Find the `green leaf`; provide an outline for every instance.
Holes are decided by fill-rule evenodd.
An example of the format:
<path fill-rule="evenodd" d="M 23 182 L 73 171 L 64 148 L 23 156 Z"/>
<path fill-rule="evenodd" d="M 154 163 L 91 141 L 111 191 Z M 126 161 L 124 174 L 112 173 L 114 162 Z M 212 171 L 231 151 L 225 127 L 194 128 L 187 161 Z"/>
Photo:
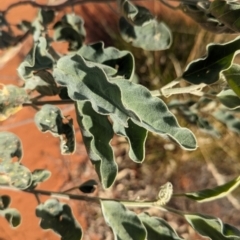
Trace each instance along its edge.
<path fill-rule="evenodd" d="M 22 144 L 20 139 L 15 134 L 8 132 L 0 132 L 0 162 L 3 161 L 10 161 L 13 159 L 11 158 L 17 157 L 18 159 L 18 161 L 20 161 L 23 155 L 22 148 Z"/>
<path fill-rule="evenodd" d="M 19 66 L 17 70 L 20 76 L 23 80 L 26 80 L 32 77 L 34 72 L 37 71 L 45 69 L 51 69 L 53 65 L 54 60 L 52 56 L 49 54 L 47 41 L 44 37 L 40 37 L 36 43 L 34 45 L 30 52 L 25 59 Z"/>
<path fill-rule="evenodd" d="M 240 107 L 240 99 L 238 95 L 236 95 L 236 93 L 231 89 L 227 89 L 229 90 L 225 90 L 221 91 L 218 95 L 217 93 L 217 97 L 223 105 L 230 109 L 235 109 Z"/>
<path fill-rule="evenodd" d="M 235 116 L 230 112 L 222 110 L 219 110 L 214 113 L 214 117 L 218 120 L 227 125 L 228 128 L 232 131 L 238 134 L 240 134 L 240 122 L 239 118 Z"/>
<path fill-rule="evenodd" d="M 142 223 L 138 217 L 135 213 L 125 208 L 125 206 L 119 202 L 106 200 L 101 200 L 101 206 L 104 218 L 107 224 L 112 228 L 114 235 L 114 239 L 117 240 L 145 240 L 147 236 L 146 231 Z"/>
<path fill-rule="evenodd" d="M 8 195 L 4 195 L 0 196 L 0 210 L 3 210 L 9 207 L 11 199 L 10 198 Z"/>
<path fill-rule="evenodd" d="M 147 136 L 147 130 L 144 128 L 135 124 L 130 118 L 128 121 L 128 127 L 126 128 L 120 124 L 119 125 L 117 121 L 116 122 L 112 116 L 113 124 L 113 129 L 116 134 L 126 137 L 129 143 L 129 148 L 130 146 L 129 153 L 129 157 L 134 161 L 139 163 L 143 162 L 143 161 L 145 157 L 145 144 Z"/>
<path fill-rule="evenodd" d="M 59 202 L 57 199 L 48 199 L 46 202 L 41 204 L 37 206 L 36 211 L 36 216 L 40 218 L 41 218 L 40 224 L 41 228 L 46 229 L 52 229 L 53 231 L 61 236 L 61 240 L 81 240 L 82 238 L 82 232 L 81 227 L 74 217 L 70 207 L 67 204 Z"/>
<path fill-rule="evenodd" d="M 155 217 L 151 217 L 148 213 L 142 213 L 138 215 L 138 216 L 142 222 L 145 227 L 147 231 L 147 239 L 150 240 L 156 239 L 173 240 L 182 240 L 182 238 L 180 238 L 172 227 L 163 219 Z"/>
<path fill-rule="evenodd" d="M 8 209 L 0 210 L 0 215 L 3 215 L 5 218 L 9 223 L 11 227 L 16 227 L 20 225 L 21 221 L 21 216 L 18 210 L 17 210 L 13 208 L 6 208 Z"/>
<path fill-rule="evenodd" d="M 237 188 L 240 184 L 240 176 L 227 183 L 216 187 L 217 188 L 209 189 L 205 189 L 197 192 L 185 193 L 183 194 L 187 197 L 201 203 L 203 202 L 207 202 L 211 201 L 224 197 L 230 193 Z"/>
<path fill-rule="evenodd" d="M 224 24 L 234 32 L 239 33 L 240 31 L 240 6 L 239 2 L 235 1 L 229 1 L 216 0 L 212 1 L 209 9 L 209 13 L 216 18 L 222 23 Z"/>
<path fill-rule="evenodd" d="M 71 14 L 65 14 L 60 21 L 57 22 L 54 26 L 54 39 L 58 41 L 60 41 L 64 40 L 69 42 L 69 50 L 77 50 L 81 47 L 83 42 L 85 39 L 86 33 L 84 27 L 84 22 L 82 18 L 73 13 Z"/>
<path fill-rule="evenodd" d="M 234 92 L 240 97 L 240 69 L 240 65 L 236 64 L 233 64 L 229 69 L 223 72 L 223 74 L 229 85 Z"/>
<path fill-rule="evenodd" d="M 12 85 L 2 85 L 1 83 L 2 87 L 0 90 L 0 121 L 3 121 L 10 117 L 10 116 L 14 114 L 22 109 L 22 104 L 28 101 L 29 97 L 28 97 L 27 93 L 24 88 L 22 88 Z"/>
<path fill-rule="evenodd" d="M 96 186 L 98 185 L 96 181 L 94 179 L 90 179 L 92 180 L 89 180 L 81 184 L 78 188 L 78 189 L 84 193 L 92 193 L 96 190 Z"/>
<path fill-rule="evenodd" d="M 187 1 L 183 1 L 185 2 L 181 2 L 180 6 L 179 6 L 183 13 L 190 17 L 194 20 L 203 28 L 214 33 L 234 33 L 234 31 L 214 17 L 213 15 L 209 14 L 209 10 L 211 2 L 209 1 L 205 1 L 199 2 L 197 1 L 193 2 L 193 1 L 188 3 Z"/>
<path fill-rule="evenodd" d="M 159 22 L 155 19 L 153 19 L 145 24 L 141 26 L 134 26 L 129 23 L 124 17 L 121 17 L 119 21 L 119 27 L 122 38 L 127 42 L 131 42 L 133 46 L 141 48 L 145 50 L 152 51 L 164 50 L 169 49 L 172 43 L 172 35 L 169 29 L 163 22 Z"/>
<path fill-rule="evenodd" d="M 63 116 L 60 109 L 57 107 L 49 104 L 45 104 L 41 109 L 41 110 L 36 113 L 34 119 L 37 126 L 39 130 L 43 132 L 47 132 L 49 131 L 55 137 L 59 137 L 60 139 L 60 144 L 61 154 L 70 154 L 74 152 L 75 150 L 75 134 L 72 119 Z"/>
<path fill-rule="evenodd" d="M 215 240 L 235 240 L 240 239 L 240 231 L 236 228 L 228 224 L 224 224 L 220 219 L 205 215 L 199 214 L 185 214 L 184 216 L 185 218 L 189 223 L 197 232 L 203 236 L 209 237 L 210 239 Z"/>
<path fill-rule="evenodd" d="M 91 161 L 94 166 L 104 188 L 110 187 L 113 183 L 116 177 L 117 173 L 117 165 L 115 162 L 113 151 L 111 145 L 110 147 L 110 142 L 113 137 L 114 133 L 113 134 L 112 126 L 108 120 L 107 116 L 98 114 L 94 111 L 92 107 L 90 102 L 86 101 L 77 101 L 76 106 L 77 117 L 78 123 L 82 133 L 83 138 L 89 157 Z"/>
<path fill-rule="evenodd" d="M 116 75 L 128 79 L 132 79 L 134 74 L 135 66 L 134 58 L 131 52 L 123 50 L 124 51 L 119 51 L 119 50 L 113 47 L 104 48 L 104 43 L 102 42 L 98 42 L 93 44 L 88 45 L 84 45 L 79 49 L 78 53 L 85 59 L 92 62 L 104 64 L 111 67 L 115 68 L 117 65 L 117 71 Z"/>
<path fill-rule="evenodd" d="M 177 120 L 174 116 L 168 109 L 165 103 L 160 99 L 152 96 L 149 90 L 143 86 L 124 80 L 117 80 L 113 82 L 121 89 L 122 97 L 122 101 L 125 106 L 136 114 L 140 120 L 132 117 L 133 122 L 138 125 L 145 128 L 149 131 L 159 134 L 161 136 L 166 136 L 166 135 L 179 144 L 182 148 L 190 150 L 196 149 L 196 140 L 192 132 L 188 129 L 179 127 Z"/>
<path fill-rule="evenodd" d="M 185 71 L 182 76 L 184 79 L 193 84 L 199 84 L 201 83 L 210 84 L 214 83 L 219 80 L 221 72 L 231 67 L 233 59 L 238 52 L 239 54 L 240 44 L 240 37 L 238 37 L 233 40 L 227 43 L 221 44 L 209 44 L 207 47 L 207 56 L 193 61 L 188 65 Z"/>

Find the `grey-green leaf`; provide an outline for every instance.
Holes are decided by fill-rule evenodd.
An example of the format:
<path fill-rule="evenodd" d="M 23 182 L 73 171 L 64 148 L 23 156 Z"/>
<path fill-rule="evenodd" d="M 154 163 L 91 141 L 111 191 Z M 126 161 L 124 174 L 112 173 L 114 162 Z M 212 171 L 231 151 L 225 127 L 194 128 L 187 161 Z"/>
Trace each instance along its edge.
<path fill-rule="evenodd" d="M 174 116 L 168 109 L 165 103 L 160 99 L 152 96 L 149 90 L 143 86 L 124 80 L 118 80 L 114 81 L 118 86 L 121 90 L 122 96 L 122 101 L 125 106 L 129 109 L 133 111 L 141 119 L 132 118 L 133 122 L 138 125 L 150 131 L 158 134 L 161 136 L 166 135 L 168 136 L 179 144 L 184 148 L 190 150 L 196 149 L 196 139 L 192 132 L 188 129 L 179 127 L 177 120 Z"/>
<path fill-rule="evenodd" d="M 61 236 L 61 240 L 81 240 L 82 238 L 82 231 L 81 227 L 77 221 L 75 219 L 71 209 L 67 204 L 59 202 L 57 199 L 49 199 L 44 203 L 42 203 L 36 207 L 36 216 L 40 218 L 41 218 L 40 226 L 44 229 L 52 229 L 53 231 Z"/>
<path fill-rule="evenodd" d="M 57 107 L 49 104 L 45 104 L 41 109 L 41 110 L 36 113 L 34 119 L 37 126 L 39 130 L 43 132 L 47 132 L 47 131 L 51 132 L 53 136 L 61 138 L 60 139 L 60 145 L 61 153 L 64 154 L 70 154 L 74 152 L 75 150 L 75 134 L 72 119 L 63 116 L 60 109 Z"/>
<path fill-rule="evenodd" d="M 223 105 L 230 109 L 235 109 L 240 107 L 240 99 L 238 95 L 231 89 L 227 89 L 229 90 L 224 90 L 222 91 L 218 94 L 217 95 L 218 98 Z"/>
<path fill-rule="evenodd" d="M 119 26 L 121 35 L 123 39 L 127 42 L 131 42 L 133 46 L 141 48 L 145 50 L 152 51 L 164 50 L 169 49 L 172 43 L 172 35 L 168 27 L 163 22 L 159 22 L 155 19 L 153 19 L 146 23 L 141 26 L 134 26 L 129 23 L 124 17 L 121 17 L 119 21 Z"/>
<path fill-rule="evenodd" d="M 56 81 L 61 85 L 67 86 L 68 90 L 68 94 L 71 99 L 78 101 L 90 101 L 92 106 L 94 110 L 100 114 L 108 115 L 113 114 L 117 118 L 120 123 L 127 127 L 127 121 L 129 117 L 133 117 L 138 118 L 135 114 L 124 107 L 121 100 L 121 93 L 118 87 L 113 83 L 108 81 L 107 77 L 103 70 L 99 67 L 90 65 L 78 54 L 63 56 L 57 63 L 57 66 L 54 70 L 53 75 Z"/>
<path fill-rule="evenodd" d="M 101 200 L 101 206 L 104 218 L 107 224 L 112 228 L 114 235 L 114 239 L 117 240 L 145 240 L 147 236 L 145 227 L 144 227 L 142 223 L 138 217 L 135 213 L 125 208 L 125 206 L 119 202 L 107 200 Z"/>
<path fill-rule="evenodd" d="M 17 70 L 22 79 L 27 80 L 27 79 L 32 77 L 34 72 L 34 71 L 38 71 L 44 69 L 51 69 L 53 65 L 54 60 L 52 56 L 50 55 L 48 51 L 49 49 L 47 41 L 44 37 L 40 37 L 25 59 L 19 66 Z"/>
<path fill-rule="evenodd" d="M 128 79 L 132 79 L 134 73 L 135 67 L 134 57 L 133 56 L 131 52 L 125 50 L 121 51 L 113 47 L 104 48 L 104 43 L 102 42 L 99 42 L 88 45 L 84 45 L 79 49 L 78 53 L 85 59 L 92 62 L 104 64 L 114 68 L 117 66 L 117 71 L 116 75 Z"/>
<path fill-rule="evenodd" d="M 65 40 L 69 42 L 69 50 L 77 50 L 81 47 L 86 35 L 86 33 L 84 27 L 84 22 L 82 18 L 73 13 L 71 14 L 65 14 L 60 21 L 57 22 L 54 26 L 54 39 L 58 41 Z"/>
<path fill-rule="evenodd" d="M 22 144 L 20 139 L 15 134 L 8 132 L 0 132 L 0 162 L 3 161 L 10 161 L 13 159 L 11 158 L 17 157 L 18 161 L 20 161 L 22 157 L 23 153 L 22 148 Z"/>
<path fill-rule="evenodd" d="M 236 228 L 228 224 L 224 224 L 220 219 L 205 215 L 199 214 L 185 214 L 184 216 L 185 218 L 189 223 L 197 232 L 203 236 L 208 237 L 213 240 L 236 240 L 240 239 L 240 231 Z"/>
<path fill-rule="evenodd" d="M 134 161 L 139 163 L 143 162 L 143 161 L 145 157 L 145 144 L 147 136 L 147 130 L 144 128 L 136 124 L 130 119 L 128 121 L 128 127 L 126 128 L 113 119 L 113 129 L 116 134 L 126 137 L 129 143 L 129 157 Z"/>
<path fill-rule="evenodd" d="M 142 222 L 145 227 L 147 231 L 147 239 L 150 240 L 158 239 L 171 240 L 182 240 L 182 238 L 180 238 L 176 232 L 164 219 L 150 216 L 148 213 L 142 213 L 138 215 L 138 216 Z"/>
<path fill-rule="evenodd" d="M 238 37 L 233 40 L 227 43 L 221 44 L 209 44 L 207 47 L 207 56 L 193 61 L 188 65 L 182 76 L 184 79 L 193 84 L 201 84 L 199 83 L 211 84 L 219 80 L 221 72 L 228 69 L 232 64 L 232 62 L 235 56 L 240 50 L 240 37 Z"/>
<path fill-rule="evenodd" d="M 230 193 L 237 188 L 240 184 L 240 176 L 230 181 L 225 184 L 218 186 L 212 189 L 205 189 L 197 192 L 185 193 L 184 194 L 186 197 L 197 201 L 198 202 L 207 202 L 211 201 L 224 197 Z"/>
<path fill-rule="evenodd" d="M 37 71 L 39 72 L 34 73 L 32 77 L 27 79 L 25 84 L 24 89 L 28 89 L 32 90 L 36 89 L 41 95 L 46 96 L 52 96 L 57 94 L 60 92 L 58 87 L 52 76 L 48 71 L 44 70 Z"/>
<path fill-rule="evenodd" d="M 110 187 L 113 183 L 116 177 L 117 173 L 117 165 L 115 162 L 113 151 L 111 145 L 110 147 L 110 142 L 113 137 L 114 133 L 113 134 L 112 126 L 108 120 L 107 116 L 98 114 L 94 111 L 92 107 L 90 102 L 86 101 L 77 101 L 76 105 L 77 118 L 79 126 L 81 130 L 84 142 L 90 159 L 95 168 L 98 175 L 104 188 Z"/>

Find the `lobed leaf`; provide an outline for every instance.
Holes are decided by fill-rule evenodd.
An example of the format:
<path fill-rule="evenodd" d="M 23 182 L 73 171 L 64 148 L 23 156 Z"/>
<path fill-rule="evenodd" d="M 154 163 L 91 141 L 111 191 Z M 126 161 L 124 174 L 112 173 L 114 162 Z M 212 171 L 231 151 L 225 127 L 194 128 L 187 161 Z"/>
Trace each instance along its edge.
<path fill-rule="evenodd" d="M 34 89 L 42 95 L 45 96 L 53 96 L 59 93 L 60 92 L 59 88 L 54 80 L 52 76 L 48 71 L 44 70 L 37 71 L 39 72 L 34 73 L 32 77 L 27 79 L 25 84 L 24 89 L 34 90 Z"/>
<path fill-rule="evenodd" d="M 139 218 L 142 222 L 147 231 L 147 239 L 150 240 L 156 239 L 173 240 L 182 240 L 175 231 L 164 219 L 150 216 L 148 213 L 142 213 L 138 215 Z"/>
<path fill-rule="evenodd" d="M 41 228 L 46 229 L 52 229 L 53 231 L 61 236 L 61 240 L 81 240 L 82 238 L 82 231 L 81 227 L 74 217 L 70 207 L 67 204 L 59 202 L 57 199 L 49 199 L 44 203 L 42 203 L 36 207 L 36 216 L 40 218 L 41 218 L 40 224 Z"/>
<path fill-rule="evenodd" d="M 54 137 L 59 137 L 60 139 L 60 145 L 61 153 L 64 154 L 70 154 L 74 152 L 75 150 L 75 134 L 72 119 L 66 118 L 68 117 L 63 117 L 61 110 L 57 107 L 49 104 L 45 104 L 41 109 L 41 110 L 36 113 L 34 119 L 37 126 L 40 131 L 45 132 L 51 132 Z"/>
<path fill-rule="evenodd" d="M 224 197 L 230 193 L 237 188 L 240 184 L 240 176 L 230 181 L 225 184 L 218 186 L 212 189 L 205 189 L 197 192 L 185 193 L 184 194 L 186 197 L 201 203 L 203 202 L 207 202 L 211 201 Z"/>
<path fill-rule="evenodd" d="M 102 42 L 98 42 L 93 44 L 88 45 L 84 45 L 79 49 L 77 53 L 81 55 L 85 60 L 91 61 L 95 63 L 99 63 L 104 64 L 113 68 L 117 67 L 117 72 L 115 75 L 123 77 L 127 79 L 132 79 L 134 74 L 135 66 L 134 58 L 131 52 L 127 51 L 121 51 L 113 47 L 104 48 L 104 43 Z"/>
<path fill-rule="evenodd" d="M 221 44 L 209 44 L 207 47 L 207 55 L 206 57 L 195 60 L 188 64 L 188 65 L 182 76 L 184 79 L 193 84 L 199 84 L 201 83 L 210 84 L 214 83 L 219 80 L 221 72 L 231 67 L 233 59 L 234 59 L 235 55 L 239 53 L 240 49 L 239 44 L 240 46 L 240 37 L 238 37 L 233 40 L 227 43 Z"/>
<path fill-rule="evenodd" d="M 57 22 L 54 26 L 54 39 L 58 41 L 60 41 L 64 40 L 69 42 L 69 50 L 77 50 L 81 47 L 86 35 L 86 34 L 84 27 L 83 28 L 84 22 L 82 18 L 73 13 L 71 14 L 67 14 L 63 16 L 61 20 Z"/>
<path fill-rule="evenodd" d="M 113 82 L 121 89 L 122 97 L 122 101 L 125 106 L 136 114 L 140 120 L 136 118 L 131 117 L 134 123 L 148 130 L 149 131 L 157 133 L 161 136 L 166 135 L 175 141 L 183 148 L 190 150 L 196 149 L 196 140 L 192 132 L 188 129 L 179 127 L 177 120 L 174 116 L 168 109 L 165 103 L 160 99 L 152 96 L 149 90 L 143 86 L 124 80 L 117 80 Z"/>
<path fill-rule="evenodd" d="M 213 240 L 219 239 L 224 240 L 235 240 L 240 239 L 240 231 L 236 228 L 228 224 L 224 224 L 220 219 L 205 215 L 199 214 L 185 214 L 184 216 L 185 218 L 192 227 L 200 234 Z"/>
<path fill-rule="evenodd" d="M 75 105 L 77 114 L 77 120 L 82 133 L 84 143 L 91 161 L 94 166 L 104 188 L 110 187 L 113 183 L 116 177 L 117 173 L 117 165 L 115 162 L 113 151 L 110 142 L 113 137 L 113 133 L 112 126 L 108 120 L 107 116 L 98 114 L 94 111 L 92 107 L 90 102 L 86 101 L 77 101 Z"/>
<path fill-rule="evenodd" d="M 70 98 L 76 101 L 90 101 L 93 109 L 99 114 L 108 115 L 113 115 L 122 125 L 127 126 L 127 121 L 129 117 L 137 117 L 134 113 L 125 108 L 121 100 L 121 94 L 120 90 L 116 84 L 109 81 L 108 80 L 106 75 L 102 69 L 98 67 L 88 63 L 78 54 L 63 56 L 57 63 L 57 67 L 54 70 L 53 75 L 57 83 L 64 86 L 68 87 L 68 94 Z"/>
<path fill-rule="evenodd" d="M 112 228 L 114 235 L 114 239 L 117 240 L 145 240 L 147 236 L 145 227 L 143 225 L 138 216 L 133 212 L 125 208 L 125 206 L 119 202 L 107 200 L 101 200 L 101 206 L 104 218 L 107 224 Z"/>
<path fill-rule="evenodd" d="M 39 37 L 37 42 L 34 45 L 30 52 L 25 59 L 19 66 L 17 70 L 20 77 L 24 80 L 28 80 L 32 77 L 34 72 L 37 71 L 45 69 L 51 69 L 53 65 L 54 60 L 52 56 L 49 54 L 48 50 L 48 44 L 46 38 L 43 37 Z"/>
<path fill-rule="evenodd" d="M 116 134 L 126 137 L 129 143 L 129 157 L 134 161 L 139 163 L 143 162 L 143 161 L 145 157 L 145 144 L 147 136 L 147 130 L 144 128 L 136 124 L 130 119 L 128 121 L 128 127 L 126 128 L 122 125 L 117 122 L 119 121 L 115 121 L 113 117 L 111 117 L 113 121 L 113 129 Z"/>
<path fill-rule="evenodd" d="M 146 24 L 154 18 L 150 11 L 146 8 L 142 6 L 138 5 L 134 5 L 134 4 L 127 0 L 119 0 L 117 1 L 122 15 L 128 20 L 130 24 L 138 26 L 142 26 L 145 24 Z"/>
<path fill-rule="evenodd" d="M 122 38 L 127 42 L 131 42 L 133 46 L 141 48 L 145 50 L 152 51 L 167 50 L 165 49 L 171 48 L 170 47 L 172 43 L 172 35 L 169 29 L 163 22 L 159 22 L 155 19 L 153 19 L 147 23 L 141 26 L 134 26 L 129 23 L 124 17 L 121 17 L 119 21 L 119 27 Z"/>

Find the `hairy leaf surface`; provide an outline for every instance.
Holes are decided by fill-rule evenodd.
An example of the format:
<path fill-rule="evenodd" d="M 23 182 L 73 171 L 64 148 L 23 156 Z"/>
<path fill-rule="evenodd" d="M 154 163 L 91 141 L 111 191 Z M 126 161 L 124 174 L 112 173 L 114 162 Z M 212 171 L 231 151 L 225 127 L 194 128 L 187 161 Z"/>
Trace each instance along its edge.
<path fill-rule="evenodd" d="M 125 208 L 125 206 L 119 202 L 107 200 L 101 200 L 101 206 L 104 218 L 107 224 L 112 228 L 114 235 L 114 239 L 117 240 L 145 240 L 146 238 L 146 230 L 142 223 L 138 217 L 135 213 Z"/>
<path fill-rule="evenodd" d="M 92 62 L 104 64 L 114 68 L 117 66 L 117 71 L 116 75 L 128 79 L 132 79 L 134 73 L 135 67 L 135 65 L 134 58 L 131 52 L 125 50 L 121 51 L 113 47 L 110 47 L 104 48 L 104 43 L 102 42 L 98 42 L 88 45 L 84 45 L 79 49 L 78 53 L 85 59 Z"/>
<path fill-rule="evenodd" d="M 86 101 L 77 101 L 76 105 L 77 117 L 78 123 L 82 133 L 84 143 L 91 161 L 94 166 L 99 178 L 100 178 L 101 182 L 105 188 L 110 187 L 113 183 L 116 177 L 117 173 L 117 165 L 115 162 L 113 151 L 110 142 L 113 137 L 113 133 L 112 126 L 108 120 L 107 116 L 98 114 L 94 111 L 92 107 L 90 102 Z"/>
<path fill-rule="evenodd" d="M 138 215 L 138 216 L 142 222 L 145 227 L 147 231 L 147 239 L 150 240 L 156 239 L 173 240 L 182 240 L 175 231 L 164 219 L 150 216 L 148 213 L 142 213 Z"/>

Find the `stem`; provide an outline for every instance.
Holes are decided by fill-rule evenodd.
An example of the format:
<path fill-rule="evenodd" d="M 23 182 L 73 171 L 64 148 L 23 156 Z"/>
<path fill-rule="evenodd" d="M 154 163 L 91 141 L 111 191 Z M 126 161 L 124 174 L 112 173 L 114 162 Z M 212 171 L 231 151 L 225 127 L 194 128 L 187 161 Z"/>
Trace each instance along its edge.
<path fill-rule="evenodd" d="M 21 106 L 26 107 L 30 106 L 32 107 L 33 105 L 37 106 L 41 106 L 46 104 L 59 105 L 70 104 L 74 103 L 74 101 L 70 99 L 66 100 L 51 100 L 41 101 L 25 103 Z"/>
<path fill-rule="evenodd" d="M 150 201 L 141 201 L 121 200 L 109 199 L 105 198 L 93 197 L 83 195 L 69 194 L 65 192 L 65 193 L 54 192 L 50 191 L 42 190 L 29 189 L 27 190 L 23 190 L 24 192 L 29 193 L 36 195 L 40 194 L 42 195 L 46 195 L 51 197 L 68 199 L 76 200 L 85 201 L 93 203 L 98 203 L 101 201 L 107 200 L 110 201 L 116 201 L 120 203 L 121 203 L 127 207 L 141 207 L 145 208 L 154 207 L 158 208 L 164 211 L 166 211 L 165 207 L 163 207 L 158 204 L 158 200 Z"/>
<path fill-rule="evenodd" d="M 175 88 L 171 88 L 180 82 L 176 80 L 175 80 L 158 90 L 151 91 L 152 96 L 158 97 L 162 96 L 166 97 L 170 97 L 171 95 L 178 94 L 182 94 L 187 93 L 194 94 L 200 96 L 204 94 L 200 91 L 207 85 L 203 83 L 202 83 L 198 85 L 192 85 L 185 87 Z"/>

